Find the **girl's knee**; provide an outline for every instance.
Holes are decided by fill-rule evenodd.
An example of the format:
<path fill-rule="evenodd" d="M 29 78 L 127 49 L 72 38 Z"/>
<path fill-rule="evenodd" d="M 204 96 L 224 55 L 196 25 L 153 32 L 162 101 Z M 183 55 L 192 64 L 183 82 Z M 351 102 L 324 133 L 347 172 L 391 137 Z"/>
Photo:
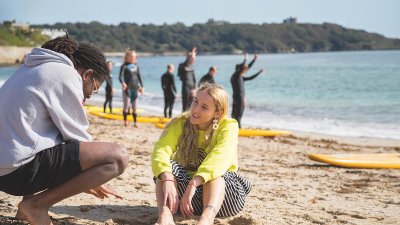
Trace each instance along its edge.
<path fill-rule="evenodd" d="M 225 185 L 225 181 L 223 177 L 218 177 L 220 178 L 217 178 L 213 180 L 206 182 L 208 183 L 203 184 L 206 189 L 210 189 L 210 188 L 212 189 L 217 188 L 224 189 L 226 184 Z"/>

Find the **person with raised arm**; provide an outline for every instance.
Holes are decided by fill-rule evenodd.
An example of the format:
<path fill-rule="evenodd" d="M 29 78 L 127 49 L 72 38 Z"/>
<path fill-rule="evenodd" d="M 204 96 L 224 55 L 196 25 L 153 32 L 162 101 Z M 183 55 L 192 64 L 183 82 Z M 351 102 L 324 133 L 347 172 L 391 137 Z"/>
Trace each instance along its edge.
<path fill-rule="evenodd" d="M 258 56 L 255 53 L 253 60 L 247 65 L 246 66 L 246 61 L 248 57 L 248 55 L 246 52 L 244 60 L 242 63 L 236 65 L 234 74 L 231 77 L 231 83 L 233 92 L 232 99 L 233 99 L 232 106 L 232 112 L 231 116 L 238 121 L 239 127 L 240 129 L 241 127 L 241 118 L 242 118 L 246 103 L 245 91 L 244 82 L 247 81 L 251 80 L 255 78 L 259 75 L 263 73 L 264 69 L 260 69 L 257 73 L 253 75 L 248 77 L 244 77 L 244 75 L 252 66 L 256 60 Z"/>

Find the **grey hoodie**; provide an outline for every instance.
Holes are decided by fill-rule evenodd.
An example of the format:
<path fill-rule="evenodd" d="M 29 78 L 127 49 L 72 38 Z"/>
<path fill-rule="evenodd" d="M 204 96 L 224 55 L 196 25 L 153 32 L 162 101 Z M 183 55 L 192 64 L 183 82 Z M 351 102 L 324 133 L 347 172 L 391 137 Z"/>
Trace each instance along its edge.
<path fill-rule="evenodd" d="M 84 99 L 82 79 L 78 72 L 74 68 L 73 63 L 64 55 L 50 50 L 39 48 L 34 48 L 31 53 L 27 54 L 25 62 L 3 85 L 0 89 L 0 176 L 10 173 L 19 167 L 31 161 L 38 152 L 55 146 L 67 140 L 91 141 L 91 136 L 87 133 L 88 121 L 82 103 Z"/>

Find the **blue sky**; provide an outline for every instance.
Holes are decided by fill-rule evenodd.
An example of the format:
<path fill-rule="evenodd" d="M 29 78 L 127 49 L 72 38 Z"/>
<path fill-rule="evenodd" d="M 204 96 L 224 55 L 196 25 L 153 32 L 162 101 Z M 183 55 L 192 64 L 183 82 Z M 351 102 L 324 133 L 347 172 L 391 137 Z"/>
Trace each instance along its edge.
<path fill-rule="evenodd" d="M 183 22 L 187 25 L 195 23 L 203 23 L 210 19 L 227 21 L 233 23 L 280 23 L 284 19 L 291 16 L 297 18 L 299 23 L 311 23 L 320 24 L 324 22 L 336 23 L 348 28 L 360 29 L 381 34 L 387 37 L 400 38 L 400 0 L 394 0 L 272 0 L 200 0 L 196 1 L 184 0 L 116 0 L 112 1 L 94 0 L 57 0 L 0 0 L 0 21 L 15 19 L 19 22 L 27 22 L 31 24 L 53 24 L 57 22 L 85 22 L 98 21 L 104 24 L 112 24 L 116 25 L 122 22 L 145 24 L 151 23 L 156 24 Z"/>

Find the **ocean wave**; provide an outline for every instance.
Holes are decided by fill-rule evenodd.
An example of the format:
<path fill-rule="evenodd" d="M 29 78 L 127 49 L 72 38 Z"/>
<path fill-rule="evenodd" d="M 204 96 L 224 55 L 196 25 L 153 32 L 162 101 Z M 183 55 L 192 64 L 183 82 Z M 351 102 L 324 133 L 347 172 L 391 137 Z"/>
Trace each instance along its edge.
<path fill-rule="evenodd" d="M 245 114 L 242 120 L 242 124 L 251 127 L 267 129 L 285 129 L 295 131 L 316 133 L 339 136 L 352 137 L 365 137 L 389 139 L 395 139 L 400 140 L 400 124 L 386 124 L 370 122 L 368 123 L 363 123 L 352 121 L 348 121 L 325 118 L 310 118 L 291 115 L 277 115 L 270 112 L 257 112 L 257 116 L 253 110 Z"/>

